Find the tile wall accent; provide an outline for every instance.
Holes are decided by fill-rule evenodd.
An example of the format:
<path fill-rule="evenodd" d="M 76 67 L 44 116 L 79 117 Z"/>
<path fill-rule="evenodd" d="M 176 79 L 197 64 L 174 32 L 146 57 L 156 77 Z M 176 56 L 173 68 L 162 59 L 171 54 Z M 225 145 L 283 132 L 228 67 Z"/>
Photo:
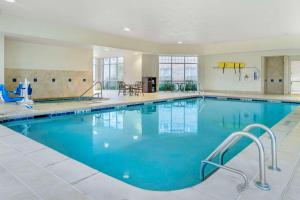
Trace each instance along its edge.
<path fill-rule="evenodd" d="M 33 90 L 32 98 L 35 99 L 49 98 L 68 97 L 75 97 L 79 96 L 87 89 L 92 85 L 92 80 L 93 78 L 92 71 L 76 71 L 54 70 L 30 70 L 26 69 L 6 68 L 5 71 L 5 85 L 8 90 L 14 90 L 17 86 L 19 82 L 24 82 L 24 78 L 28 78 L 31 83 Z M 86 96 L 92 96 L 92 91 L 86 94 Z"/>

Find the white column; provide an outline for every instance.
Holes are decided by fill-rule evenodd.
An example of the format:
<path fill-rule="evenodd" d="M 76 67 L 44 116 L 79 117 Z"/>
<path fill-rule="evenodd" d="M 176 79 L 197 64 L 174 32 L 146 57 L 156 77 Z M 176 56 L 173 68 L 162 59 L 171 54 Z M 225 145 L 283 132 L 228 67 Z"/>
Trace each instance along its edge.
<path fill-rule="evenodd" d="M 102 68 L 103 64 L 102 62 L 103 62 L 101 58 L 95 58 L 95 64 L 93 74 L 94 72 L 94 81 L 96 82 L 100 81 L 101 83 L 102 79 L 102 70 L 103 72 Z"/>
<path fill-rule="evenodd" d="M 3 84 L 4 82 L 4 34 L 0 33 L 0 84 Z"/>
<path fill-rule="evenodd" d="M 142 59 L 142 76 L 145 77 L 157 77 L 158 80 L 159 76 L 159 56 L 157 55 L 143 54 Z"/>

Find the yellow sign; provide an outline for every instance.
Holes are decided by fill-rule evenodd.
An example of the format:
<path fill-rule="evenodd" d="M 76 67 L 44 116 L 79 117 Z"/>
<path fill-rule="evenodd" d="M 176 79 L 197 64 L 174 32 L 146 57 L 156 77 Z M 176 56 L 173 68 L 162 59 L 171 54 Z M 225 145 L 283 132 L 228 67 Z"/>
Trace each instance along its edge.
<path fill-rule="evenodd" d="M 246 66 L 245 63 L 237 62 L 219 62 L 218 65 L 219 68 L 244 68 Z"/>

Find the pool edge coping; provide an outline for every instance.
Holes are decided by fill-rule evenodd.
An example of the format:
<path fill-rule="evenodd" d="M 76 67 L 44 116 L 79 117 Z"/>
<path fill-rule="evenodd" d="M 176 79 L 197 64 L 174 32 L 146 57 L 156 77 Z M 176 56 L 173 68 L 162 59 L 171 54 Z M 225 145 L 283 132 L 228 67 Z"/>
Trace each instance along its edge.
<path fill-rule="evenodd" d="M 27 113 L 23 115 L 18 114 L 10 115 L 4 115 L 0 116 L 0 125 L 7 122 L 28 120 L 36 118 L 43 118 L 59 116 L 70 115 L 93 112 L 102 111 L 119 108 L 124 106 L 127 107 L 140 106 L 138 105 L 156 104 L 170 101 L 199 98 L 203 96 L 199 94 L 191 93 L 186 96 L 171 97 L 167 97 L 156 99 L 136 100 L 132 102 L 128 101 L 122 102 L 112 102 L 108 104 L 104 105 L 89 106 L 76 108 L 65 109 L 53 111 L 48 111 L 46 110 L 42 111 L 32 110 L 32 113 Z M 273 98 L 261 98 L 253 97 L 255 98 L 243 97 L 244 96 L 239 97 L 230 95 L 211 95 L 209 94 L 204 97 L 209 99 L 226 100 L 234 100 L 250 102 L 260 102 L 283 103 L 289 103 L 300 104 L 300 100 L 280 100 Z"/>

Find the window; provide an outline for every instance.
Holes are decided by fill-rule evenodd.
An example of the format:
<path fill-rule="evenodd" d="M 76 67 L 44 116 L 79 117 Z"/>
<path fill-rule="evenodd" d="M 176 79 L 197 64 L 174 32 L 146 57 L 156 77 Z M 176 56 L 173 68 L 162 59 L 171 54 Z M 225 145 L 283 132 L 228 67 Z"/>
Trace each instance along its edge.
<path fill-rule="evenodd" d="M 103 61 L 103 75 L 104 89 L 117 89 L 117 81 L 119 81 L 123 80 L 123 72 L 124 58 L 122 57 L 112 57 L 108 58 L 104 58 Z"/>
<path fill-rule="evenodd" d="M 191 112 L 195 112 L 199 109 L 200 103 L 196 101 L 192 101 L 188 103 L 176 102 L 170 105 L 171 104 L 160 105 L 158 106 L 159 128 L 159 134 L 163 134 L 184 135 L 192 135 L 197 134 L 198 128 L 198 115 L 190 115 Z"/>
<path fill-rule="evenodd" d="M 174 82 L 187 81 L 197 81 L 198 77 L 197 74 L 198 58 L 195 56 L 160 56 L 159 59 L 159 72 L 160 80 L 161 82 L 170 81 Z"/>

